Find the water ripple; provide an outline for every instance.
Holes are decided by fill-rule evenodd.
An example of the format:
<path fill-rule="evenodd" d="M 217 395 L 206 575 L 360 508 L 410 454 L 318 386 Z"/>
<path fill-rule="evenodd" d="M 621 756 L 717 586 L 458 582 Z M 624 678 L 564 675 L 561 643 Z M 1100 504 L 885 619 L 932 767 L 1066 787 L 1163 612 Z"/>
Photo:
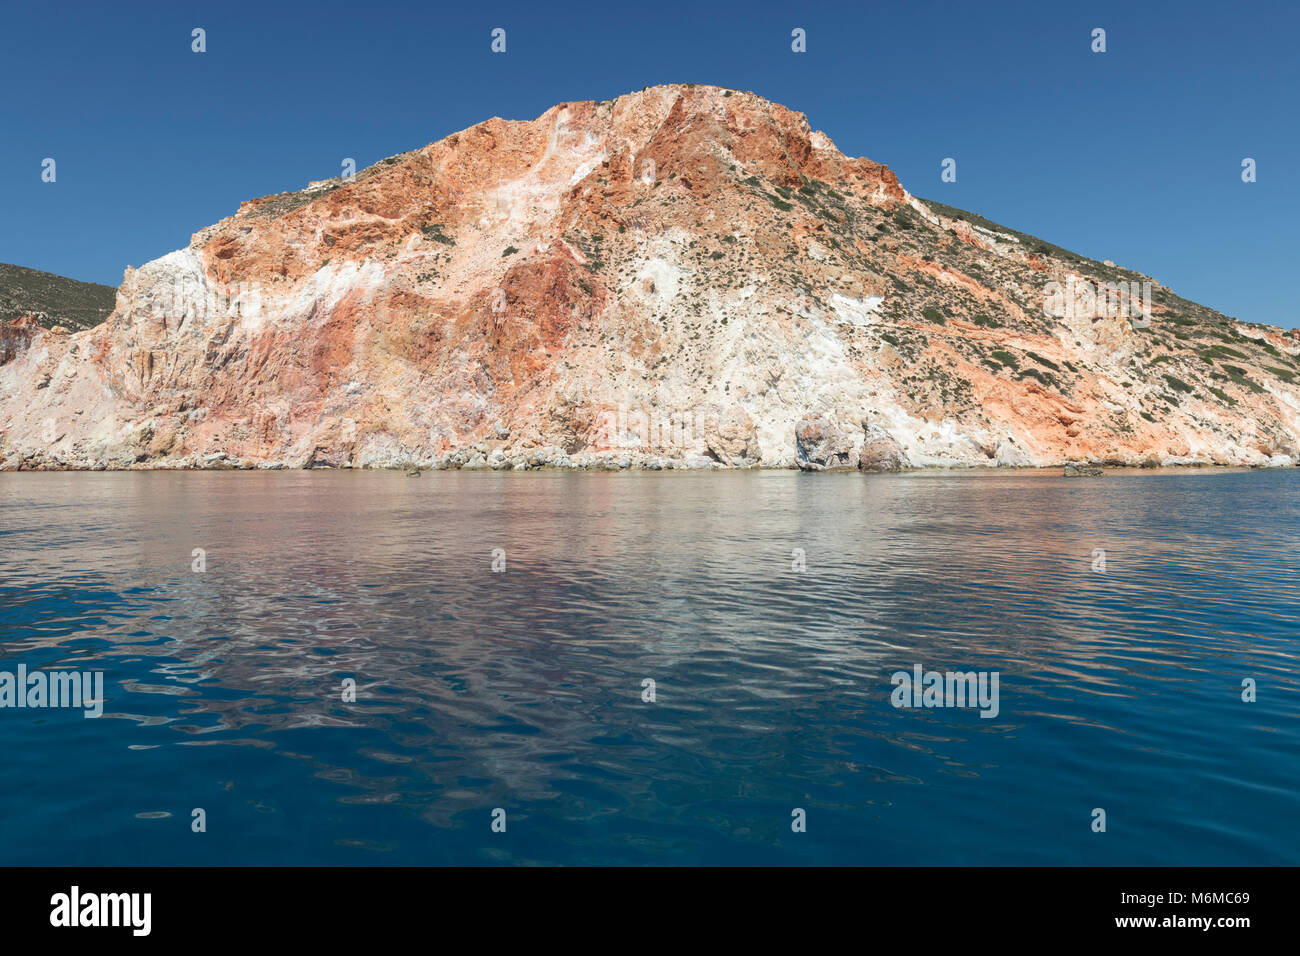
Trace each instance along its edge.
<path fill-rule="evenodd" d="M 62 864 L 687 863 L 1296 864 L 1296 836 L 1299 572 L 1296 473 L 1141 473 L 1070 483 L 1047 475 L 433 474 L 414 482 L 392 473 L 0 474 L 0 666 L 105 671 L 105 717 L 86 721 L 77 711 L 0 711 L 15 786 L 0 801 L 1 862 Z M 987 721 L 972 709 L 894 709 L 889 674 L 923 668 L 1000 673 L 1000 716 Z M 192 808 L 204 807 L 220 839 L 200 839 L 189 828 Z M 1094 806 L 1106 808 L 1112 828 L 1101 838 L 1087 826 Z M 792 808 L 808 811 L 808 833 L 790 832 Z M 507 834 L 492 834 L 490 812 L 507 810 Z M 1241 701 L 1242 679 L 1256 681 L 1258 700 Z M 204 549 L 207 571 L 191 572 L 193 549 Z M 507 571 L 491 571 L 495 548 L 505 550 Z M 1105 549 L 1106 571 L 1093 571 L 1093 550 Z"/>

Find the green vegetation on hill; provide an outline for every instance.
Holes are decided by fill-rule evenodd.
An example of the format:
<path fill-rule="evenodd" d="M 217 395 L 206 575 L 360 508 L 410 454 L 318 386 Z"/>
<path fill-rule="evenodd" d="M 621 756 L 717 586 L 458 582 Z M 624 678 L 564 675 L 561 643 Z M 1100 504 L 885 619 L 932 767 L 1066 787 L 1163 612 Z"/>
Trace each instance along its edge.
<path fill-rule="evenodd" d="M 33 313 L 43 327 L 61 325 L 75 331 L 90 328 L 103 322 L 114 308 L 116 290 L 108 286 L 75 280 L 41 271 L 0 263 L 0 321 L 9 321 L 28 313 Z"/>
<path fill-rule="evenodd" d="M 1032 253 L 1051 255 L 1063 261 L 1079 264 L 1086 263 L 1098 266 L 1102 265 L 1076 253 L 1017 230 L 996 223 L 980 215 L 963 210 L 929 199 L 921 199 L 936 213 L 947 218 L 964 220 L 975 226 L 995 232 L 1008 234 L 1019 240 L 1021 245 L 1027 252 Z M 1116 267 L 1115 271 L 1120 272 L 1128 271 Z"/>

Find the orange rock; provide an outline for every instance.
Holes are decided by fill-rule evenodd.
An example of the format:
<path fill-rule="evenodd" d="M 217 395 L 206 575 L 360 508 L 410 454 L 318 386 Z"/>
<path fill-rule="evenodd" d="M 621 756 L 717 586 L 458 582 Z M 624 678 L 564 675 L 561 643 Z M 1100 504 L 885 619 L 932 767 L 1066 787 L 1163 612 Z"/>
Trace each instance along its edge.
<path fill-rule="evenodd" d="M 1162 293 L 1146 333 L 1111 315 L 1056 319 L 1043 312 L 1043 286 L 1067 275 L 1108 277 L 1114 268 L 1070 261 L 910 196 L 887 166 L 842 154 L 800 114 L 742 91 L 674 84 L 606 101 L 562 103 L 529 122 L 493 119 L 340 180 L 244 202 L 233 216 L 198 232 L 187 247 L 125 274 L 112 317 L 87 333 L 44 335 L 23 318 L 0 326 L 0 425 L 7 437 L 0 468 L 278 465 L 531 467 L 598 463 L 795 466 L 798 422 L 811 449 L 829 439 L 835 468 L 861 461 L 937 465 L 1057 464 L 1095 459 L 1280 463 L 1300 446 L 1300 394 L 1270 369 L 1300 352 L 1295 334 L 1237 323 Z M 1197 351 L 1233 338 L 1232 328 L 1241 374 L 1204 363 Z"/>

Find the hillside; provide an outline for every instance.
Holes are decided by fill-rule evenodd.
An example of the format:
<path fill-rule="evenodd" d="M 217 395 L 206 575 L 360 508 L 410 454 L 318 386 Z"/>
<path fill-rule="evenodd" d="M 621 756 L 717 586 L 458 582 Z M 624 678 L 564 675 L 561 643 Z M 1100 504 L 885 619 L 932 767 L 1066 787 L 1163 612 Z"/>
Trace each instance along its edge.
<path fill-rule="evenodd" d="M 0 369 L 0 467 L 678 467 L 1024 466 L 1080 461 L 1126 464 L 1288 465 L 1300 455 L 1300 340 L 1281 329 L 1238 321 L 1180 298 L 1147 276 L 1085 258 L 969 213 L 910 196 L 887 166 L 844 155 L 802 115 L 743 91 L 680 84 L 653 88 L 607 101 L 560 104 L 531 122 L 493 119 L 340 180 L 245 202 L 236 214 L 195 234 L 189 246 L 126 274 L 113 315 L 102 326 L 72 335 L 44 334 Z"/>
<path fill-rule="evenodd" d="M 33 315 L 41 326 L 48 328 L 58 324 L 72 330 L 88 329 L 103 322 L 113 310 L 115 302 L 115 290 L 107 286 L 79 281 L 48 273 L 17 266 L 0 263 L 0 324 L 27 314 Z"/>

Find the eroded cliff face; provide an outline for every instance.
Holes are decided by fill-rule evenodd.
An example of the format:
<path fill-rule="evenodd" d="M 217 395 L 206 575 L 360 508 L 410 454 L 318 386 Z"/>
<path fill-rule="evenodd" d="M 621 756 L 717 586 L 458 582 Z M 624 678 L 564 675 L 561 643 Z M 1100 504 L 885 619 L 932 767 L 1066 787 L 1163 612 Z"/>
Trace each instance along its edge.
<path fill-rule="evenodd" d="M 341 180 L 244 203 L 237 214 L 195 235 L 190 246 L 127 273 L 108 322 L 80 334 L 37 333 L 0 366 L 0 467 L 384 466 L 507 467 L 619 465 L 717 467 L 804 465 L 795 428 L 806 419 L 847 440 L 846 460 L 903 465 L 1047 465 L 1072 460 L 1141 463 L 1289 464 L 1300 438 L 1299 341 L 1279 329 L 1236 322 L 1152 285 L 1149 329 L 1112 309 L 1043 311 L 1048 287 L 1149 281 L 908 195 L 884 165 L 845 157 L 801 115 L 742 91 L 667 85 L 609 101 L 560 104 L 529 123 L 494 119 Z"/>

